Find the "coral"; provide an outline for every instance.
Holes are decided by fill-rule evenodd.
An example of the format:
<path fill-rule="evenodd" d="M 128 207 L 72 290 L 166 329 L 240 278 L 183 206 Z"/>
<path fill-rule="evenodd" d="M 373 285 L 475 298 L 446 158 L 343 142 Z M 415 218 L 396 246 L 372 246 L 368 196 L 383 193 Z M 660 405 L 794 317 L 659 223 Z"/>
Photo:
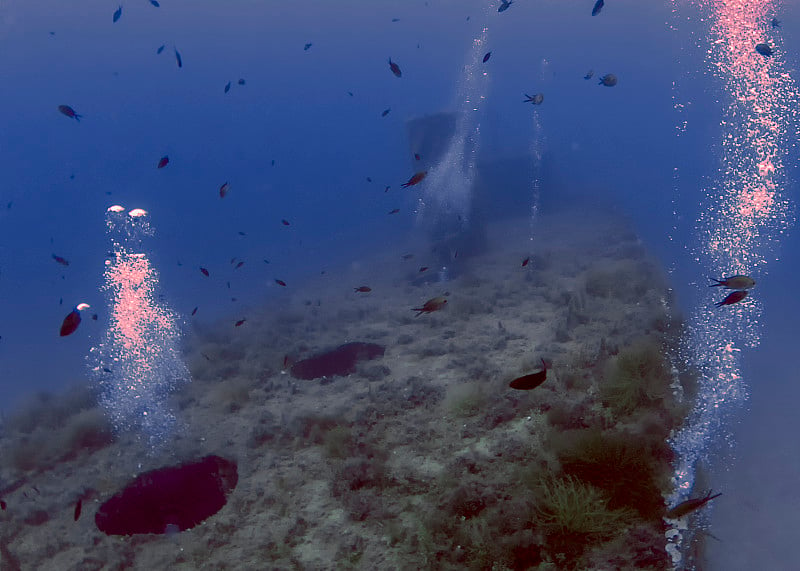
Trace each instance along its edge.
<path fill-rule="evenodd" d="M 617 416 L 630 415 L 640 408 L 660 405 L 670 393 L 671 375 L 662 351 L 657 343 L 645 338 L 623 350 L 614 358 L 610 360 L 606 368 L 605 377 L 600 386 L 601 399 L 603 403 L 611 408 Z"/>
<path fill-rule="evenodd" d="M 634 516 L 630 509 L 611 509 L 608 505 L 608 499 L 602 491 L 571 476 L 561 478 L 550 477 L 543 479 L 541 487 L 542 497 L 536 508 L 537 522 L 556 532 L 578 534 L 601 538 L 613 536 Z"/>

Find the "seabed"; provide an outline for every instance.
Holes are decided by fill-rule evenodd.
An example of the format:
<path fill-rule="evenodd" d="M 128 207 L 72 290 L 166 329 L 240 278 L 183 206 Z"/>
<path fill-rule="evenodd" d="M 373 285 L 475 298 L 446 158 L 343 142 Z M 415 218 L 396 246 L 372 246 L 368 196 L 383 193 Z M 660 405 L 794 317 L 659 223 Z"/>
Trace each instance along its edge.
<path fill-rule="evenodd" d="M 419 279 L 423 253 L 408 261 L 401 246 L 316 277 L 304 285 L 285 289 L 235 328 L 234 319 L 195 324 L 183 350 L 194 381 L 173 395 L 172 405 L 181 426 L 168 446 L 153 456 L 133 434 L 114 435 L 87 387 L 60 396 L 37 396 L 26 409 L 6 421 L 0 445 L 0 495 L 7 506 L 0 514 L 0 559 L 3 569 L 496 569 L 671 569 L 665 546 L 664 497 L 669 493 L 673 458 L 667 440 L 689 410 L 694 379 L 675 358 L 682 327 L 665 275 L 627 224 L 615 216 L 560 213 L 538 217 L 532 242 L 530 220 L 508 221 L 488 227 L 486 251 L 460 260 L 449 281 Z M 93 520 L 98 507 L 140 472 L 217 453 L 238 463 L 238 484 L 221 510 L 194 528 L 177 533 L 107 537 Z M 294 379 L 285 364 L 355 340 L 385 346 L 384 357 L 361 362 L 350 376 L 310 380 Z M 542 358 L 547 364 L 547 381 L 529 392 L 508 387 L 511 379 L 542 370 Z M 449 299 L 443 310 L 418 316 L 411 309 L 438 295 Z M 76 499 L 84 497 L 81 517 L 74 520 Z M 368 294 L 352 291 L 361 284 L 373 288 Z"/>

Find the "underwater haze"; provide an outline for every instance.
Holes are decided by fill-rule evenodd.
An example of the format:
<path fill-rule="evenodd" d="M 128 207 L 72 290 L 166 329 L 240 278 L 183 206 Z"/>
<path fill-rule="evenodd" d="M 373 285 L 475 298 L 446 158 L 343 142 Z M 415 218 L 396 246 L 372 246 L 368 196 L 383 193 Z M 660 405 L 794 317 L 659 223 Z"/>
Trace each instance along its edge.
<path fill-rule="evenodd" d="M 800 459 L 792 437 L 798 430 L 794 404 L 800 397 L 793 357 L 800 303 L 795 294 L 800 248 L 794 225 L 798 185 L 800 10 L 794 3 L 769 0 L 605 0 L 365 0 L 281 2 L 270 0 L 148 0 L 60 2 L 0 0 L 0 74 L 3 78 L 0 207 L 0 409 L 5 419 L 16 415 L 37 394 L 89 383 L 116 436 L 135 433 L 151 455 L 169 455 L 173 436 L 194 421 L 169 399 L 192 386 L 212 341 L 231 348 L 264 346 L 278 386 L 295 355 L 326 345 L 314 338 L 316 309 L 331 292 L 354 293 L 340 308 L 357 313 L 363 332 L 343 319 L 339 342 L 366 341 L 377 314 L 355 306 L 358 294 L 376 297 L 377 310 L 444 319 L 458 307 L 459 280 L 498 278 L 498 291 L 512 283 L 498 266 L 524 272 L 535 284 L 552 283 L 539 249 L 581 242 L 592 226 L 583 215 L 630 225 L 636 245 L 612 231 L 589 239 L 590 247 L 645 248 L 667 275 L 667 291 L 659 299 L 685 323 L 670 359 L 674 371 L 692 370 L 698 379 L 684 418 L 662 440 L 675 453 L 666 506 L 717 491 L 723 494 L 663 541 L 676 569 L 794 569 Z M 620 291 L 641 278 L 643 292 L 660 287 L 658 278 L 619 271 L 609 278 Z M 556 349 L 526 354 L 527 370 L 559 370 Z M 751 275 L 757 286 L 731 289 L 707 286 L 732 275 Z M 305 329 L 290 321 L 262 321 L 305 305 Z M 629 323 L 639 300 L 629 300 L 630 312 L 603 309 L 608 322 Z M 378 284 L 396 274 L 394 296 L 379 297 Z M 503 331 L 512 318 L 488 313 L 486 323 Z M 570 292 L 557 292 L 553 305 L 571 305 Z M 523 350 L 556 347 L 533 339 Z"/>

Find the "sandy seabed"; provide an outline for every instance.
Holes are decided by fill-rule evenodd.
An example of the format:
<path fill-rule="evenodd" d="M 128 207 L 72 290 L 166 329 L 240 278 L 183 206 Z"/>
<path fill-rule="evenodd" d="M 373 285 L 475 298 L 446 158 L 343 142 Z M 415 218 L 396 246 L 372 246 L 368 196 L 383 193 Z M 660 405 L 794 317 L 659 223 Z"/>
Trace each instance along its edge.
<path fill-rule="evenodd" d="M 112 435 L 88 388 L 55 397 L 39 396 L 5 425 L 0 447 L 0 494 L 7 508 L 0 512 L 0 569 L 127 569 L 669 569 L 671 564 L 665 550 L 664 495 L 669 492 L 672 454 L 665 441 L 687 413 L 693 378 L 674 357 L 681 326 L 664 274 L 625 222 L 613 216 L 555 214 L 539 218 L 530 241 L 530 220 L 507 221 L 489 229 L 489 248 L 461 263 L 460 272 L 445 282 L 420 280 L 419 267 L 426 262 L 424 248 L 407 246 L 328 271 L 252 312 L 239 328 L 232 320 L 196 325 L 186 340 L 185 355 L 194 381 L 172 396 L 181 427 L 165 449 L 150 455 L 134 434 Z M 238 463 L 238 484 L 220 511 L 189 531 L 156 535 L 106 536 L 93 521 L 98 507 L 140 472 L 198 458 L 215 453 Z M 384 357 L 361 362 L 353 375 L 313 380 L 295 380 L 284 368 L 286 360 L 302 359 L 353 340 L 386 346 Z M 510 389 L 511 379 L 542 370 L 542 358 L 547 364 L 547 381 L 529 392 Z M 418 316 L 411 309 L 438 295 L 449 299 L 443 310 Z M 74 506 L 83 497 L 81 517 L 75 521 Z M 352 291 L 363 284 L 373 288 L 368 294 Z"/>

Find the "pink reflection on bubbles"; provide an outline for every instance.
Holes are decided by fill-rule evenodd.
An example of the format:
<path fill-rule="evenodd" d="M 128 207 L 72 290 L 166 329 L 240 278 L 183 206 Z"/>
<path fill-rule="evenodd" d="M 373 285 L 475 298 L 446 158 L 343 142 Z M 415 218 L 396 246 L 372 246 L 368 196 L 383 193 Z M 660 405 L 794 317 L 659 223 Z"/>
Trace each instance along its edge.
<path fill-rule="evenodd" d="M 148 438 L 151 450 L 164 442 L 177 420 L 167 404 L 169 393 L 191 378 L 179 352 L 180 330 L 176 314 L 158 296 L 159 277 L 143 249 L 142 240 L 152 234 L 145 210 L 135 209 L 126 213 L 120 205 L 107 210 L 107 225 L 113 241 L 113 258 L 105 261 L 104 286 L 108 298 L 109 320 L 103 341 L 91 350 L 88 361 L 93 375 L 101 389 L 101 402 L 108 412 L 117 431 L 136 431 Z"/>

